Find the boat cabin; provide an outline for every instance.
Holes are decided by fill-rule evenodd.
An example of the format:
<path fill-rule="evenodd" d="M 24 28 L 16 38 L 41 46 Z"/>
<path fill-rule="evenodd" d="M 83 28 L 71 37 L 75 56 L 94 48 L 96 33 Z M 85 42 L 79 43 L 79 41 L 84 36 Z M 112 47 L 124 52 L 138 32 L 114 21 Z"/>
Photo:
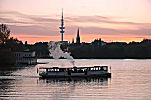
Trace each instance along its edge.
<path fill-rule="evenodd" d="M 47 72 L 68 72 L 69 71 L 73 73 L 82 73 L 86 71 L 104 71 L 108 72 L 108 66 L 96 66 L 92 67 L 78 67 L 64 68 L 55 67 L 47 68 L 40 68 L 38 69 L 42 69 L 46 71 Z"/>
<path fill-rule="evenodd" d="M 62 68 L 57 67 L 45 68 L 39 68 L 40 70 L 39 75 L 43 78 L 66 78 L 77 77 L 81 77 L 79 78 L 84 77 L 111 77 L 111 73 L 108 72 L 108 66 L 95 66 L 91 67 L 78 67 Z"/>

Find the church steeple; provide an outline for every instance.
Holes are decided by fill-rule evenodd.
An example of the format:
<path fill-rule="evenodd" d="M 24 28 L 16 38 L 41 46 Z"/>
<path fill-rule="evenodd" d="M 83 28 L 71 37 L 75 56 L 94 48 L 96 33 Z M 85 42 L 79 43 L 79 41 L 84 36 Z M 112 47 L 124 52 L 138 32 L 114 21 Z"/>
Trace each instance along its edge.
<path fill-rule="evenodd" d="M 62 43 L 64 40 L 63 39 L 64 37 L 63 36 L 65 31 L 63 30 L 65 29 L 64 24 L 64 19 L 63 12 L 63 8 L 62 11 L 61 22 L 61 26 L 58 28 L 60 28 L 61 38 Z"/>
<path fill-rule="evenodd" d="M 77 31 L 76 43 L 79 44 L 80 44 L 80 34 L 79 27 Z"/>

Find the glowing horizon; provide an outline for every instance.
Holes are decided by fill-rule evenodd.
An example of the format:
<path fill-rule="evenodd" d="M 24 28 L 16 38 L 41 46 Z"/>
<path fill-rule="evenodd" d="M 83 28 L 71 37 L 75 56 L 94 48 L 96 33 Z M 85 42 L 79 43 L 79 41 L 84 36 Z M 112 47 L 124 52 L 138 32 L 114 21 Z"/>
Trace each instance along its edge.
<path fill-rule="evenodd" d="M 28 41 L 28 43 L 33 43 L 43 41 L 60 41 L 60 35 L 59 30 L 61 15 L 61 10 L 63 7 L 64 11 L 65 28 L 64 40 L 71 41 L 76 36 L 77 28 L 80 27 L 81 42 L 90 42 L 98 38 L 102 38 L 102 40 L 109 42 L 121 42 L 141 41 L 145 38 L 151 38 L 151 14 L 149 9 L 151 9 L 151 4 L 150 0 L 112 0 L 108 1 L 104 0 L 75 0 L 77 1 L 67 0 L 62 1 L 60 0 L 32 0 L 23 0 L 25 1 L 17 0 L 12 1 L 8 0 L 1 0 L 0 3 L 0 23 L 4 23 L 8 25 L 12 32 L 11 36 L 15 37 L 23 41 Z"/>
<path fill-rule="evenodd" d="M 109 42 L 128 42 L 126 43 L 133 42 L 135 39 L 135 42 L 139 42 L 143 40 L 143 39 L 147 39 L 150 38 L 145 36 L 137 37 L 134 35 L 123 35 L 122 37 L 122 35 L 118 37 L 113 35 L 114 36 L 108 35 L 100 35 L 94 34 L 96 35 L 83 34 L 85 35 L 81 35 L 81 41 L 84 42 L 89 43 L 95 40 L 96 39 L 100 39 L 101 37 L 102 41 Z M 10 35 L 13 36 L 15 38 L 16 38 L 22 41 L 23 42 L 27 41 L 28 43 L 33 44 L 37 42 L 43 42 L 56 41 L 60 41 L 60 38 L 62 37 L 58 36 L 45 36 L 33 35 L 35 36 L 31 35 L 27 35 L 24 34 L 20 35 Z M 76 36 L 70 35 L 66 35 L 65 40 L 65 41 L 69 41 L 71 43 L 74 37 L 74 42 L 76 42 L 75 37 Z M 116 40 L 111 40 L 114 38 Z"/>

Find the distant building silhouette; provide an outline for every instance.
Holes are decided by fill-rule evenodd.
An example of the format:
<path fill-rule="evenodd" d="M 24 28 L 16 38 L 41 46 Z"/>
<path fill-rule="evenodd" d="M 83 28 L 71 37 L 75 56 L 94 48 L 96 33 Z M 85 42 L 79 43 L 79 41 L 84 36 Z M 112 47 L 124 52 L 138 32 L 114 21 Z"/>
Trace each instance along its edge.
<path fill-rule="evenodd" d="M 80 36 L 79 27 L 77 31 L 76 44 L 80 44 Z"/>
<path fill-rule="evenodd" d="M 28 45 L 28 43 L 29 42 L 25 41 L 25 45 Z"/>
<path fill-rule="evenodd" d="M 74 44 L 74 37 L 72 40 L 72 44 Z"/>
<path fill-rule="evenodd" d="M 58 28 L 60 28 L 61 38 L 62 43 L 64 40 L 64 31 L 65 33 L 64 28 L 65 30 L 64 23 L 63 10 L 62 8 L 62 13 L 61 22 L 61 26 Z"/>
<path fill-rule="evenodd" d="M 102 41 L 102 39 L 100 37 L 99 39 L 96 39 L 90 43 L 93 45 L 96 46 L 101 46 L 106 45 L 106 42 Z"/>

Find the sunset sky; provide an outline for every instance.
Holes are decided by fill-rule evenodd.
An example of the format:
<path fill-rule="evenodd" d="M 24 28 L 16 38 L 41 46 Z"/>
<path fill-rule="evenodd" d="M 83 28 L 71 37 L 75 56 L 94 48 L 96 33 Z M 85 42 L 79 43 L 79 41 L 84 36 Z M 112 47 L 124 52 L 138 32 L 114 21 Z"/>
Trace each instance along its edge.
<path fill-rule="evenodd" d="M 64 36 L 66 40 L 71 41 L 76 35 L 77 30 L 78 26 L 80 29 L 81 41 L 84 42 L 90 42 L 97 38 L 102 38 L 102 40 L 110 42 L 115 41 L 123 41 L 127 42 L 134 41 L 140 41 L 144 38 L 151 38 L 151 0 L 0 0 L 0 23 L 4 23 L 8 25 L 11 31 L 11 36 L 15 37 L 23 41 L 28 41 L 28 43 L 33 43 L 41 41 L 60 41 L 60 35 L 59 30 L 61 14 L 61 9 L 64 8 L 64 13 L 65 27 L 66 27 Z"/>

